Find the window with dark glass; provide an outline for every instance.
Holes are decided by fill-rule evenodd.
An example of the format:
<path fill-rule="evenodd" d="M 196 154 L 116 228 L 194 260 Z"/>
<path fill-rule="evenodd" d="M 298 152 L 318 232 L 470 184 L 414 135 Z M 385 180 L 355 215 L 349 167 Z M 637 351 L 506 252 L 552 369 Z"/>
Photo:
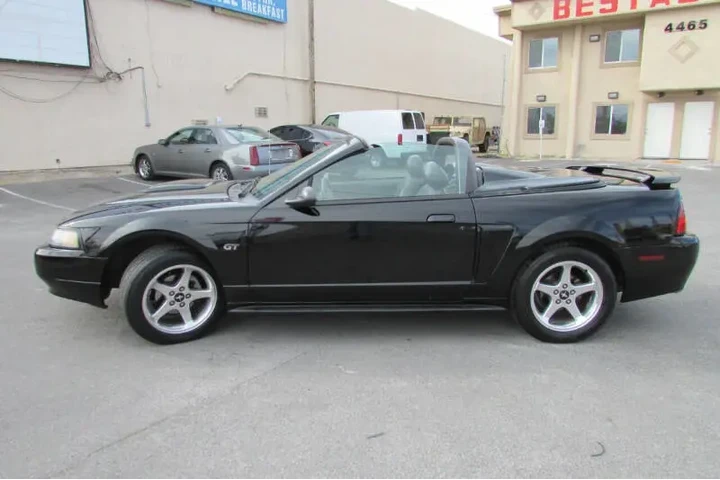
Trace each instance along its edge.
<path fill-rule="evenodd" d="M 558 56 L 559 40 L 556 36 L 549 38 L 537 39 L 529 41 L 529 68 L 546 68 L 557 67 Z"/>
<path fill-rule="evenodd" d="M 528 109 L 527 124 L 527 134 L 534 135 L 540 135 L 540 122 L 541 118 L 544 119 L 543 135 L 551 135 L 555 133 L 555 128 L 556 108 L 551 106 L 547 107 L 532 107 Z"/>
<path fill-rule="evenodd" d="M 402 112 L 402 117 L 403 129 L 410 130 L 416 129 L 415 128 L 415 126 L 412 113 L 408 112 Z"/>
<path fill-rule="evenodd" d="M 596 108 L 595 125 L 595 134 L 600 135 L 623 135 L 627 134 L 629 106 L 617 104 L 615 105 L 601 105 Z"/>
<path fill-rule="evenodd" d="M 611 31 L 606 34 L 605 52 L 604 63 L 634 62 L 639 60 L 640 50 L 640 29 L 630 29 L 626 30 Z"/>

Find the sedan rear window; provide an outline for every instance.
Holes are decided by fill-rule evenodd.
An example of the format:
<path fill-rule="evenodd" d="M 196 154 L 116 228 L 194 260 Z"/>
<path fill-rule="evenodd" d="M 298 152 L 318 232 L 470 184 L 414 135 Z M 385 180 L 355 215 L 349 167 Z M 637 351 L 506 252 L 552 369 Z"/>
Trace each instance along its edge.
<path fill-rule="evenodd" d="M 226 134 L 229 143 L 237 145 L 243 143 L 256 142 L 266 140 L 277 140 L 279 138 L 264 130 L 256 127 L 228 127 L 223 129 Z"/>

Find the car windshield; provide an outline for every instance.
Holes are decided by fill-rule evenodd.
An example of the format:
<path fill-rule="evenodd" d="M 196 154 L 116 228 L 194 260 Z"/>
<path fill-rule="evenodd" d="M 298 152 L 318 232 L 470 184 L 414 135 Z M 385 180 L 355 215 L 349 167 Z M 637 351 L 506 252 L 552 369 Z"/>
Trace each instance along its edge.
<path fill-rule="evenodd" d="M 228 142 L 235 145 L 243 143 L 247 143 L 268 140 L 279 140 L 279 138 L 264 130 L 256 127 L 227 127 L 222 130 L 226 135 Z"/>
<path fill-rule="evenodd" d="M 342 143 L 321 149 L 309 155 L 304 158 L 278 170 L 262 178 L 257 184 L 251 193 L 254 197 L 260 200 L 274 193 L 287 185 L 304 172 L 313 167 L 340 148 L 343 148 L 346 144 Z"/>

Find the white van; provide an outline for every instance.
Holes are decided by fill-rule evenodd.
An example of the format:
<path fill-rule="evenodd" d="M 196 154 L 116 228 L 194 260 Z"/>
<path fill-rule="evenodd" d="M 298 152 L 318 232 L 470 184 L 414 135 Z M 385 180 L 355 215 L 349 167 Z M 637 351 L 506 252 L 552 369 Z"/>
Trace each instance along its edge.
<path fill-rule="evenodd" d="M 323 121 L 322 125 L 337 127 L 364 140 L 370 145 L 378 147 L 377 154 L 372 157 L 372 166 L 379 167 L 389 159 L 394 161 L 405 159 L 413 152 L 413 147 L 417 145 L 418 150 L 424 150 L 427 146 L 427 132 L 422 112 L 407 110 L 368 110 L 364 111 L 351 111 L 330 113 Z"/>

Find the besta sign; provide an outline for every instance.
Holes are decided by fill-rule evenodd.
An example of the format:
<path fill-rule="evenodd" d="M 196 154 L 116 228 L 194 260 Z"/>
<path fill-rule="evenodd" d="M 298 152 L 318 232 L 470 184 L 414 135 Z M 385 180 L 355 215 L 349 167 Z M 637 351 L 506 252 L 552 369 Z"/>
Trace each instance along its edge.
<path fill-rule="evenodd" d="M 657 8 L 670 7 L 676 7 L 699 3 L 707 3 L 700 0 L 554 0 L 553 11 L 553 20 L 562 20 L 620 13 L 626 13 L 636 11 L 645 11 Z"/>

